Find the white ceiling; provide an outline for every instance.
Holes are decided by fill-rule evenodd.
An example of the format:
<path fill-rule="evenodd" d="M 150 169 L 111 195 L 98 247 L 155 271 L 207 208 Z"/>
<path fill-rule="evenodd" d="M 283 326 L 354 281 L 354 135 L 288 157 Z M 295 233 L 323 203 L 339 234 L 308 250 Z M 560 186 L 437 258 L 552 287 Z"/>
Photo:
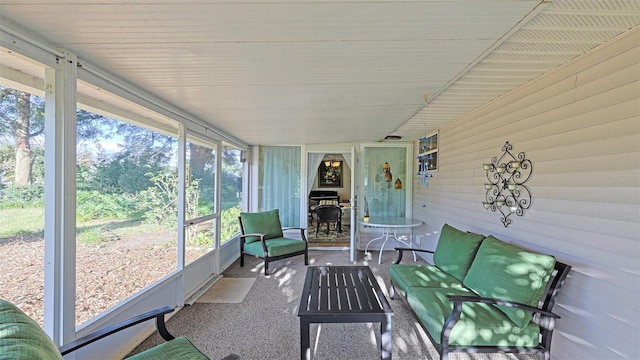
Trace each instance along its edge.
<path fill-rule="evenodd" d="M 413 140 L 531 80 L 633 27 L 640 25 L 640 0 L 504 0 L 328 1 L 290 1 L 174 0 L 169 2 L 114 0 L 0 0 L 0 20 L 58 48 L 68 49 L 78 55 L 79 60 L 116 75 L 249 144 L 273 145 L 378 141 L 390 134 Z M 0 64 L 30 73 L 29 66 L 16 64 L 15 59 L 2 52 Z"/>

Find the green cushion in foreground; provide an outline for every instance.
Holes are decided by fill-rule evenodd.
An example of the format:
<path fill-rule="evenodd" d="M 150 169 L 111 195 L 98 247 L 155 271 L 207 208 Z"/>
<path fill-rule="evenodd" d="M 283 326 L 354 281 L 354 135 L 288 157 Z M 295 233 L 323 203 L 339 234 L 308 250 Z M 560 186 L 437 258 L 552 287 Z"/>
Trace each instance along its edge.
<path fill-rule="evenodd" d="M 553 256 L 531 252 L 489 236 L 482 243 L 478 250 L 477 255 L 463 282 L 466 286 L 480 295 L 486 297 L 522 303 L 535 307 L 537 306 L 543 294 L 550 276 L 554 269 L 555 260 Z M 525 326 L 532 319 L 532 313 L 512 307 L 498 306 L 517 326 Z"/>
<path fill-rule="evenodd" d="M 484 238 L 483 235 L 476 234 L 459 230 L 445 223 L 442 228 L 437 246 L 433 256 L 433 260 L 434 264 L 447 273 L 461 281 L 465 278 L 479 247 Z"/>
<path fill-rule="evenodd" d="M 396 290 L 406 297 L 406 293 L 410 287 L 427 287 L 450 288 L 462 288 L 462 282 L 434 266 L 430 265 L 398 264 L 394 264 L 390 266 L 389 274 L 391 279 L 397 285 Z"/>
<path fill-rule="evenodd" d="M 13 304 L 4 300 L 0 300 L 0 359 L 63 359 L 57 347 L 37 323 Z"/>
<path fill-rule="evenodd" d="M 163 343 L 145 351 L 128 358 L 138 360 L 146 359 L 161 360 L 172 360 L 176 359 L 187 360 L 206 360 L 210 359 L 199 350 L 185 337 L 179 337 Z"/>
<path fill-rule="evenodd" d="M 449 345 L 476 346 L 512 346 L 533 347 L 538 345 L 539 327 L 533 320 L 523 327 L 518 327 L 501 311 L 491 305 L 479 303 L 465 303 L 462 307 L 462 313 L 458 322 L 453 328 L 450 334 Z M 440 338 L 444 323 L 453 308 L 453 303 L 449 301 L 446 295 L 470 295 L 463 289 L 444 289 L 413 287 L 407 295 L 407 300 L 416 314 L 436 343 L 440 343 Z"/>

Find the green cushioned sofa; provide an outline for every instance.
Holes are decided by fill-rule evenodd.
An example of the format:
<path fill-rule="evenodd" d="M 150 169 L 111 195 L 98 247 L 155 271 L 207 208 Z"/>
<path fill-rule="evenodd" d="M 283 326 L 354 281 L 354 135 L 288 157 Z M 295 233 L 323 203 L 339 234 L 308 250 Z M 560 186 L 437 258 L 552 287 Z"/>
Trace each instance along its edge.
<path fill-rule="evenodd" d="M 242 212 L 239 217 L 241 230 L 240 243 L 240 265 L 244 267 L 244 255 L 247 254 L 264 259 L 264 274 L 269 276 L 269 262 L 295 256 L 304 255 L 305 265 L 308 265 L 308 245 L 304 228 L 296 227 L 290 227 L 282 228 L 279 216 L 279 210 L 275 209 L 270 211 L 247 213 L 249 212 Z M 289 238 L 284 236 L 284 231 L 295 230 L 300 231 L 300 239 Z"/>
<path fill-rule="evenodd" d="M 408 305 L 438 351 L 442 359 L 448 359 L 449 352 L 528 352 L 541 354 L 545 359 L 549 360 L 552 332 L 558 315 L 551 312 L 558 292 L 571 267 L 558 261 L 552 256 L 533 252 L 499 240 L 494 237 L 465 232 L 446 224 L 442 228 L 436 250 L 397 248 L 398 258 L 390 268 L 390 295 L 392 299 L 399 293 Z M 403 251 L 433 253 L 433 264 L 402 264 Z"/>
<path fill-rule="evenodd" d="M 54 343 L 35 321 L 28 316 L 12 303 L 0 299 L 0 360 L 62 359 L 65 355 L 112 334 L 138 324 L 152 319 L 156 319 L 156 327 L 160 334 L 166 341 L 152 348 L 127 358 L 136 360 L 151 359 L 159 360 L 166 359 L 205 360 L 209 358 L 200 351 L 185 337 L 176 338 L 167 331 L 164 321 L 164 315 L 173 311 L 172 307 L 166 307 L 151 311 L 92 333 L 76 340 L 59 348 Z"/>

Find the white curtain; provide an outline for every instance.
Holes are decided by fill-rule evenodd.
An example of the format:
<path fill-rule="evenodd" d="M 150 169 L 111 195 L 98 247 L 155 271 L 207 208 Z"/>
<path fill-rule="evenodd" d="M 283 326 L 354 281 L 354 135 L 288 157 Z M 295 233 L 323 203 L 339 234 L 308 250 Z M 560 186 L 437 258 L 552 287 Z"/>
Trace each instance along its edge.
<path fill-rule="evenodd" d="M 295 227 L 300 226 L 300 196 L 301 180 L 300 176 L 301 168 L 301 151 L 300 147 L 290 146 L 276 146 L 272 147 L 260 147 L 259 154 L 259 174 L 258 207 L 259 211 L 263 211 L 275 209 L 279 209 L 281 224 L 286 227 Z"/>
<path fill-rule="evenodd" d="M 314 182 L 317 176 L 319 166 L 326 153 L 309 153 L 308 156 L 309 165 L 308 166 L 309 172 L 308 170 L 307 187 L 307 193 L 309 193 L 313 187 Z"/>
<path fill-rule="evenodd" d="M 344 160 L 351 171 L 353 172 L 353 169 L 351 163 L 351 153 L 349 152 L 347 153 L 342 153 L 341 155 L 343 156 Z"/>

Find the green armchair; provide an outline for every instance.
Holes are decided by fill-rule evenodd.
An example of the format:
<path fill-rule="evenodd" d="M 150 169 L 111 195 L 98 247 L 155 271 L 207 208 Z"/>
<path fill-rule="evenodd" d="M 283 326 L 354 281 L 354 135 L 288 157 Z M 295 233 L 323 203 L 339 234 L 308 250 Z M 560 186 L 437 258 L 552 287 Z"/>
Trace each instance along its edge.
<path fill-rule="evenodd" d="M 19 359 L 63 359 L 63 356 L 96 341 L 122 330 L 155 318 L 157 329 L 166 342 L 133 356 L 127 359 L 180 359 L 205 360 L 209 358 L 200 351 L 185 337 L 174 338 L 165 328 L 164 315 L 175 310 L 168 306 L 145 313 L 89 334 L 59 348 L 54 343 L 36 322 L 28 316 L 12 303 L 0 299 L 0 359 L 14 360 Z"/>
<path fill-rule="evenodd" d="M 241 231 L 240 242 L 240 265 L 244 267 L 244 258 L 245 254 L 251 255 L 260 258 L 264 260 L 264 271 L 265 275 L 269 275 L 269 262 L 299 255 L 304 255 L 305 265 L 308 265 L 308 246 L 304 228 L 292 227 L 282 228 L 279 216 L 279 210 L 275 209 L 270 211 L 251 213 L 242 212 L 239 217 Z M 285 230 L 299 230 L 301 239 L 294 239 L 285 237 L 283 231 Z"/>

